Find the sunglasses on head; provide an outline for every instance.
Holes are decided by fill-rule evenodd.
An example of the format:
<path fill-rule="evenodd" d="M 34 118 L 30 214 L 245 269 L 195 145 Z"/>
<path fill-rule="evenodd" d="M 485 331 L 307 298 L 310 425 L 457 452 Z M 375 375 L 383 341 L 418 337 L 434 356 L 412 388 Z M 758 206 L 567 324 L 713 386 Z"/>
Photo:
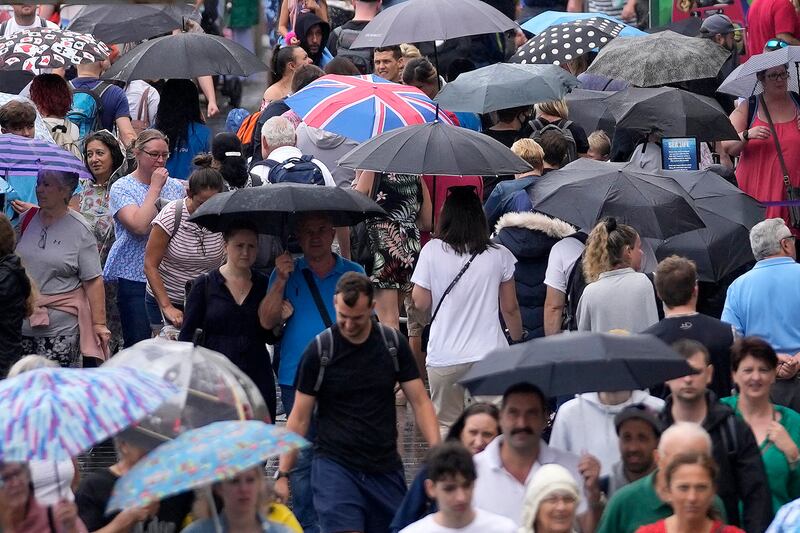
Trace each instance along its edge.
<path fill-rule="evenodd" d="M 764 51 L 773 51 L 788 47 L 789 45 L 787 42 L 780 39 L 771 39 L 765 44 Z"/>

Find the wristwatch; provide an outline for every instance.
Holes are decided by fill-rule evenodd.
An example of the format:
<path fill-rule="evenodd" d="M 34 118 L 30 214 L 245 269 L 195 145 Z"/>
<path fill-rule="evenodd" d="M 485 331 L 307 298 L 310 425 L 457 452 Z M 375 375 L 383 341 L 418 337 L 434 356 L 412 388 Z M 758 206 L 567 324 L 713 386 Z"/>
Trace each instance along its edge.
<path fill-rule="evenodd" d="M 276 481 L 282 478 L 287 478 L 289 477 L 289 473 L 284 471 L 276 470 L 276 471 L 273 476 L 273 480 Z"/>
<path fill-rule="evenodd" d="M 742 138 L 745 142 L 749 140 L 749 129 L 745 129 L 742 133 Z"/>

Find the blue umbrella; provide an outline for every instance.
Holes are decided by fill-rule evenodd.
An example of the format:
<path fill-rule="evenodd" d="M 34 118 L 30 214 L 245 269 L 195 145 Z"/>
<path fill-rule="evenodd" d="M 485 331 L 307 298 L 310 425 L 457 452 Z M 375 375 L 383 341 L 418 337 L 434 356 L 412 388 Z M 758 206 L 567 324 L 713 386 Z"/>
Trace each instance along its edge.
<path fill-rule="evenodd" d="M 604 18 L 616 22 L 620 22 L 620 20 L 602 13 L 575 13 L 555 11 L 546 11 L 530 19 L 521 26 L 522 29 L 535 35 L 540 33 L 551 26 L 595 17 Z M 635 27 L 626 24 L 620 33 L 620 37 L 632 37 L 646 35 L 645 32 Z"/>
<path fill-rule="evenodd" d="M 307 446 L 306 440 L 284 428 L 266 424 L 260 421 L 220 421 L 182 434 L 175 439 L 156 448 L 117 481 L 107 507 L 107 512 L 146 505 L 176 494 L 228 479 L 267 460 L 271 456 Z"/>

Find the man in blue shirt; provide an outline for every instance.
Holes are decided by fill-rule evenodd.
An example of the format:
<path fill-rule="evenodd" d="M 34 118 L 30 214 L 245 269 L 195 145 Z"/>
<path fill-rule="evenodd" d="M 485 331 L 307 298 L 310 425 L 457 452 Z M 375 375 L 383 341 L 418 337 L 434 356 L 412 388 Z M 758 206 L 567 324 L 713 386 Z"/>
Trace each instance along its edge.
<path fill-rule="evenodd" d="M 739 334 L 746 336 L 757 336 L 770 343 L 779 355 L 781 362 L 778 378 L 772 390 L 773 402 L 796 409 L 800 408 L 800 391 L 794 378 L 797 373 L 800 350 L 800 272 L 800 265 L 796 261 L 796 243 L 794 237 L 782 218 L 772 218 L 761 222 L 753 227 L 750 232 L 751 247 L 757 262 L 753 269 L 736 279 L 728 289 L 721 320 L 732 324 Z"/>
<path fill-rule="evenodd" d="M 301 216 L 295 224 L 295 231 L 303 256 L 294 260 L 287 252 L 278 257 L 271 277 L 265 305 L 267 316 L 266 328 L 271 329 L 281 325 L 281 309 L 287 302 L 295 310 L 284 326 L 281 344 L 281 358 L 278 374 L 278 382 L 281 392 L 281 399 L 287 414 L 291 414 L 295 396 L 295 381 L 298 367 L 305 349 L 316 336 L 332 324 L 335 316 L 334 297 L 336 284 L 344 273 L 353 271 L 363 273 L 363 268 L 358 264 L 343 258 L 331 251 L 335 231 L 331 219 L 323 213 L 308 213 Z M 294 510 L 305 531 L 316 531 L 316 516 L 311 499 L 310 476 L 310 452 L 303 451 L 290 477 L 293 493 Z M 317 292 L 318 304 L 315 298 L 313 287 Z"/>

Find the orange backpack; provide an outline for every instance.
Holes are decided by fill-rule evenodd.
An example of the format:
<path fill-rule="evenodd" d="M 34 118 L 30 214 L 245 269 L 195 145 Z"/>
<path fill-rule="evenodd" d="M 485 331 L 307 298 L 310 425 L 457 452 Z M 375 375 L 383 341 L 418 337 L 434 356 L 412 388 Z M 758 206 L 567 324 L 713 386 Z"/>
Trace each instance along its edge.
<path fill-rule="evenodd" d="M 255 112 L 246 117 L 240 126 L 237 132 L 237 136 L 242 144 L 243 154 L 250 154 L 253 145 L 254 133 L 260 114 L 260 112 Z"/>

